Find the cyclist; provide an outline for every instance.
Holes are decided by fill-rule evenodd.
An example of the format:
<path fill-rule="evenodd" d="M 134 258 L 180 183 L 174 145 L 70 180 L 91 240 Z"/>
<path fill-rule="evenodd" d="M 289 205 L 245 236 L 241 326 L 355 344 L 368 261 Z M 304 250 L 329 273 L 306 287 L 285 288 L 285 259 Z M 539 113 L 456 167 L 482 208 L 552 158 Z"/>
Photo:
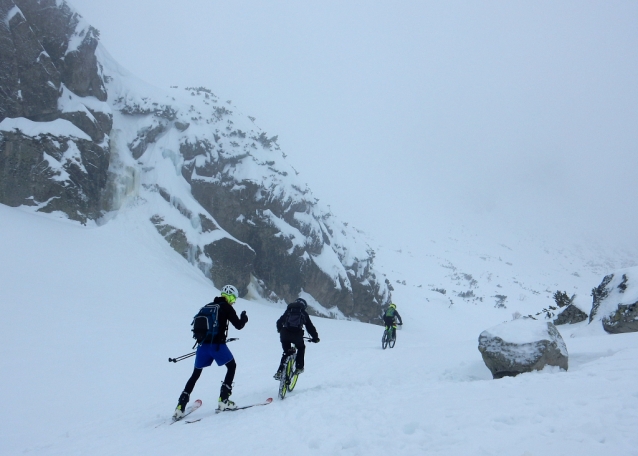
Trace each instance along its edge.
<path fill-rule="evenodd" d="M 285 361 L 294 343 L 297 349 L 295 376 L 304 372 L 304 362 L 305 346 L 303 337 L 304 333 L 303 329 L 304 325 L 312 338 L 310 342 L 317 343 L 320 341 L 318 334 L 307 312 L 307 302 L 302 298 L 298 298 L 294 302 L 290 303 L 282 316 L 277 320 L 276 324 L 277 330 L 280 336 L 283 352 L 278 370 L 274 376 L 275 380 L 280 380 L 283 372 Z"/>
<path fill-rule="evenodd" d="M 386 329 L 392 328 L 392 338 L 395 338 L 396 334 L 396 327 L 397 329 L 396 321 L 398 318 L 399 325 L 402 325 L 402 319 L 400 315 L 396 309 L 396 303 L 391 303 L 386 311 L 383 316 L 384 321 Z"/>

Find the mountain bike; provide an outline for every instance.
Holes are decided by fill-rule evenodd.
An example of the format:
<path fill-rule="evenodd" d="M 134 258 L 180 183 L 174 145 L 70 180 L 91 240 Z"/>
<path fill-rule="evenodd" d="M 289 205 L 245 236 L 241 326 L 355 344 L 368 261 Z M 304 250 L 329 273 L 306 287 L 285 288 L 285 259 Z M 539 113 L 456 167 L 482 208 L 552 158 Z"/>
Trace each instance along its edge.
<path fill-rule="evenodd" d="M 293 391 L 298 379 L 298 374 L 295 374 L 297 349 L 293 346 L 290 350 L 288 355 L 284 362 L 284 369 L 280 380 L 279 391 L 279 398 L 283 400 L 285 397 L 287 392 Z M 304 340 L 310 341 L 313 339 L 304 337 Z"/>
<path fill-rule="evenodd" d="M 393 327 L 392 326 L 390 327 L 386 327 L 383 334 L 382 339 L 382 348 L 385 349 L 389 346 L 391 348 L 395 347 L 396 339 L 396 328 L 392 332 Z"/>

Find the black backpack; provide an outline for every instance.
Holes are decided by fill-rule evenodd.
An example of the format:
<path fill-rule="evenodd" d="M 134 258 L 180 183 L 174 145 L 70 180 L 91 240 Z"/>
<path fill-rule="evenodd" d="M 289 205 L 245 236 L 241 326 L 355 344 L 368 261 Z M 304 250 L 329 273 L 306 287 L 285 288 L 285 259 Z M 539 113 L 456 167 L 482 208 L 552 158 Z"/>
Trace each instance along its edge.
<path fill-rule="evenodd" d="M 204 342 L 212 342 L 213 338 L 217 335 L 219 328 L 218 316 L 219 310 L 219 304 L 210 303 L 203 307 L 193 318 L 192 325 L 193 338 L 200 344 Z"/>
<path fill-rule="evenodd" d="M 294 305 L 296 306 L 291 306 L 287 309 L 288 314 L 284 322 L 283 327 L 289 330 L 296 331 L 302 329 L 305 322 L 305 317 L 303 313 L 303 309 L 301 305 Z"/>

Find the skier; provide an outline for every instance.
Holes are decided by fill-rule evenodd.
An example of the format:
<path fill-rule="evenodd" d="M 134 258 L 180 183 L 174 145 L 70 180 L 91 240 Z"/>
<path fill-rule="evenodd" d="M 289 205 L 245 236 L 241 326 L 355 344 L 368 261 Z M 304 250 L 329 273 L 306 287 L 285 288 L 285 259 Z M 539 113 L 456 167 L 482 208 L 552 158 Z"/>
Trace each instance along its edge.
<path fill-rule="evenodd" d="M 391 303 L 386 311 L 383 316 L 383 321 L 384 319 L 386 329 L 392 328 L 392 337 L 394 338 L 396 335 L 396 320 L 398 319 L 399 323 L 397 324 L 402 325 L 402 319 L 400 315 L 396 309 L 396 304 Z"/>
<path fill-rule="evenodd" d="M 318 334 L 306 310 L 308 304 L 303 298 L 299 298 L 289 304 L 286 310 L 276 323 L 277 330 L 280 335 L 283 352 L 278 370 L 274 376 L 275 380 L 280 380 L 284 367 L 284 363 L 293 345 L 293 343 L 297 349 L 295 376 L 304 372 L 304 362 L 305 346 L 303 337 L 304 333 L 303 329 L 304 325 L 312 338 L 311 342 L 316 343 L 320 341 Z"/>
<path fill-rule="evenodd" d="M 194 320 L 206 310 L 213 310 L 216 317 L 215 327 L 216 333 L 210 331 L 199 337 L 193 372 L 178 400 L 178 404 L 173 415 L 174 420 L 180 419 L 183 415 L 191 393 L 203 369 L 211 365 L 214 360 L 218 366 L 226 365 L 227 371 L 220 390 L 218 405 L 218 410 L 234 409 L 238 407 L 229 398 L 232 391 L 232 385 L 236 368 L 236 363 L 232 354 L 228 348 L 226 342 L 229 320 L 237 330 L 241 330 L 247 322 L 248 318 L 244 310 L 239 319 L 235 310 L 232 306 L 236 301 L 239 292 L 233 285 L 226 285 L 222 288 L 221 296 L 215 298 L 213 302 L 208 304 L 202 308 Z"/>

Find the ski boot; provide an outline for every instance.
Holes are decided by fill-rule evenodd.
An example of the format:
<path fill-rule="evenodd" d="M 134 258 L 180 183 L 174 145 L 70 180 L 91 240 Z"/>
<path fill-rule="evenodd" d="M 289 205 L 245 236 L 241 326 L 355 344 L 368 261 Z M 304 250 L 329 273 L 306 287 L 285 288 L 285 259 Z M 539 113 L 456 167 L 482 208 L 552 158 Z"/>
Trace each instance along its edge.
<path fill-rule="evenodd" d="M 281 380 L 281 379 L 283 375 L 283 369 L 281 366 L 277 371 L 273 378 L 278 381 Z"/>
<path fill-rule="evenodd" d="M 176 408 L 173 417 L 173 421 L 176 421 L 180 419 L 184 416 L 186 406 L 189 400 L 189 393 L 185 392 L 182 392 L 179 398 L 177 407 Z"/>
<path fill-rule="evenodd" d="M 220 396 L 218 400 L 218 410 L 222 411 L 227 410 L 233 410 L 238 408 L 235 403 L 229 399 L 232 392 L 232 388 L 226 384 L 222 384 L 220 391 Z"/>

